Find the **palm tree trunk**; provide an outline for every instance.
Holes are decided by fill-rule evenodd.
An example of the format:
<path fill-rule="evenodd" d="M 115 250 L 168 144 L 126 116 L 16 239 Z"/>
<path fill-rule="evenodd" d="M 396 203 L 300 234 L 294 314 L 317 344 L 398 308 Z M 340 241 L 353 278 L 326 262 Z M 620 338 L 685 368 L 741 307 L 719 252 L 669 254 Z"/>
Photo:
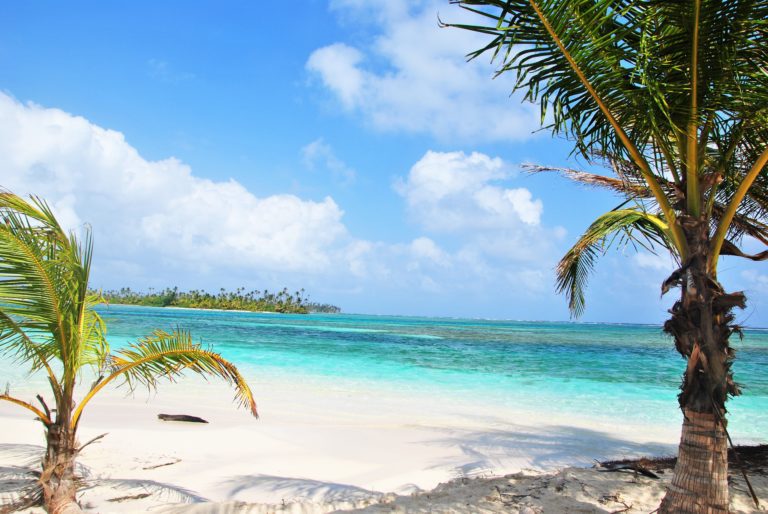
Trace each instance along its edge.
<path fill-rule="evenodd" d="M 674 472 L 674 477 L 660 508 L 659 513 L 724 514 L 728 513 L 729 494 L 728 487 L 727 440 L 723 426 L 715 415 L 686 410 L 684 419 L 678 457 Z"/>
<path fill-rule="evenodd" d="M 726 294 L 714 276 L 708 271 L 707 256 L 709 247 L 708 224 L 703 221 L 680 218 L 688 241 L 690 257 L 665 285 L 678 284 L 682 291 L 681 298 L 670 311 L 673 317 L 665 323 L 665 331 L 673 336 L 677 350 L 687 361 L 679 401 L 684 418 L 674 478 L 658 510 L 662 514 L 712 514 L 727 513 L 729 502 L 726 420 L 726 398 L 740 394 L 730 371 L 734 353 L 729 344 L 729 336 L 739 328 L 733 324 L 733 307 L 745 307 L 745 296 L 741 293 Z"/>
<path fill-rule="evenodd" d="M 47 447 L 40 480 L 43 491 L 44 503 L 46 509 L 49 514 L 77 514 L 83 512 L 76 501 L 77 483 L 76 484 L 75 465 L 76 447 L 74 432 L 68 427 L 68 420 L 63 423 L 56 423 L 50 426 L 47 431 Z"/>

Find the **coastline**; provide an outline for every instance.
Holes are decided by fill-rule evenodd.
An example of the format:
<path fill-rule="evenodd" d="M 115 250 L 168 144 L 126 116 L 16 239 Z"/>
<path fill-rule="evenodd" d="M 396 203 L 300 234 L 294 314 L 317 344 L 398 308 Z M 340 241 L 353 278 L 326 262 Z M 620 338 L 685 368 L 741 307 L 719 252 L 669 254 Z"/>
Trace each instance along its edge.
<path fill-rule="evenodd" d="M 96 306 L 102 308 L 108 308 L 115 306 L 134 308 L 144 308 L 191 311 L 216 312 L 256 313 L 257 314 L 278 314 L 293 315 L 295 314 L 303 316 L 311 314 L 310 312 L 306 313 L 281 313 L 273 311 L 248 310 L 238 309 L 203 308 L 197 307 L 163 306 L 150 306 L 137 304 L 117 303 L 101 303 Z"/>
<path fill-rule="evenodd" d="M 624 433 L 606 426 L 590 426 L 584 419 L 570 426 L 550 424 L 530 413 L 501 410 L 493 417 L 418 404 L 385 394 L 380 398 L 354 398 L 344 391 L 315 391 L 281 383 L 255 384 L 262 417 L 257 421 L 230 405 L 231 392 L 218 382 L 205 385 L 184 379 L 180 384 L 164 385 L 155 396 L 139 390 L 133 399 L 114 389 L 94 401 L 84 415 L 80 431 L 81 443 L 106 432 L 106 437 L 83 452 L 79 460 L 96 486 L 83 491 L 82 500 L 100 512 L 126 512 L 180 502 L 241 502 L 279 505 L 284 501 L 349 508 L 394 493 L 405 495 L 430 489 L 451 479 L 483 477 L 525 471 L 538 474 L 573 465 L 590 466 L 594 459 L 635 457 L 672 452 L 678 435 L 672 431 L 652 435 L 638 427 Z M 42 427 L 14 405 L 0 405 L 0 466 L 18 466 L 35 461 L 44 441 Z M 211 423 L 202 425 L 158 421 L 158 413 L 190 414 L 202 417 Z M 149 493 L 146 498 L 115 503 L 106 500 Z"/>
<path fill-rule="evenodd" d="M 315 390 L 296 384 L 255 381 L 262 418 L 256 421 L 230 404 L 231 393 L 222 384 L 186 379 L 175 385 L 165 385 L 154 395 L 139 390 L 132 398 L 115 389 L 94 401 L 82 420 L 81 442 L 105 433 L 109 434 L 83 452 L 79 461 L 89 481 L 80 498 L 87 512 L 124 513 L 141 511 L 174 512 L 325 512 L 367 509 L 360 512 L 429 512 L 429 507 L 441 512 L 473 512 L 482 503 L 482 512 L 510 512 L 510 500 L 523 494 L 508 491 L 540 489 L 542 498 L 583 504 L 587 495 L 578 484 L 583 484 L 596 501 L 617 491 L 636 506 L 652 504 L 664 487 L 630 476 L 605 475 L 587 468 L 597 460 L 673 454 L 676 448 L 678 419 L 667 428 L 601 424 L 586 419 L 549 419 L 536 413 L 503 409 L 484 416 L 467 405 L 442 406 L 420 405 L 388 393 L 357 398 L 342 390 Z M 0 467 L 26 466 L 33 470 L 43 443 L 42 427 L 14 405 L 0 405 Z M 192 414 L 210 421 L 205 425 L 158 421 L 157 413 Z M 530 498 L 517 505 L 533 512 L 549 512 Z M 559 494 L 569 488 L 575 497 Z M 618 508 L 618 502 L 602 506 Z M 560 493 L 551 484 L 561 484 Z"/>
<path fill-rule="evenodd" d="M 392 398 L 352 398 L 342 391 L 308 391 L 290 384 L 270 383 L 257 388 L 263 415 L 258 421 L 231 407 L 229 391 L 219 383 L 206 384 L 186 379 L 179 384 L 164 386 L 154 395 L 139 390 L 133 399 L 113 390 L 95 401 L 84 417 L 80 437 L 83 442 L 104 433 L 109 434 L 83 452 L 79 461 L 89 484 L 80 497 L 86 512 L 127 513 L 140 511 L 205 513 L 264 512 L 516 512 L 552 512 L 562 508 L 594 508 L 582 512 L 610 512 L 629 502 L 635 507 L 627 512 L 649 512 L 660 497 L 665 483 L 618 473 L 603 473 L 588 468 L 597 460 L 673 454 L 678 434 L 621 426 L 591 426 L 582 422 L 568 426 L 549 424 L 530 412 L 500 411 L 493 417 L 480 411 L 462 412 L 426 407 L 420 415 L 392 403 Z M 42 427 L 13 406 L 0 405 L 0 467 L 18 466 L 34 468 L 43 440 Z M 210 422 L 206 425 L 158 421 L 157 413 L 181 413 L 199 415 Z M 735 512 L 752 512 L 738 493 Z M 761 498 L 765 498 L 765 480 L 758 482 Z"/>
<path fill-rule="evenodd" d="M 623 509 L 622 503 L 605 499 L 616 497 L 636 507 L 628 512 L 651 512 L 664 484 L 588 469 L 597 461 L 675 454 L 679 437 L 680 415 L 671 397 L 658 400 L 654 382 L 588 382 L 562 369 L 567 358 L 585 358 L 613 347 L 631 348 L 620 341 L 628 332 L 585 330 L 549 335 L 550 326 L 507 324 L 488 332 L 472 323 L 423 324 L 407 319 L 370 319 L 346 315 L 309 323 L 286 315 L 252 316 L 190 315 L 137 306 L 136 312 L 107 321 L 116 348 L 151 326 L 163 326 L 181 318 L 206 340 L 221 338 L 220 347 L 240 368 L 256 396 L 261 418 L 257 421 L 230 403 L 232 392 L 221 382 L 189 377 L 150 393 L 139 388 L 132 397 L 121 390 L 107 387 L 85 411 L 79 433 L 81 443 L 105 433 L 109 435 L 85 449 L 78 461 L 87 479 L 79 497 L 88 512 L 293 512 L 321 513 L 359 509 L 363 512 L 524 512 L 561 512 L 583 508 L 585 512 L 611 512 Z M 0 402 L 0 497 L 20 475 L 19 470 L 35 471 L 44 439 L 42 427 L 17 406 Z M 30 377 L 8 360 L 0 360 L 0 375 L 10 381 L 14 395 L 29 401 L 48 387 L 40 374 Z M 511 359 L 532 348 L 541 348 L 524 362 L 551 357 L 552 373 L 532 378 L 518 372 L 516 366 L 488 369 L 502 353 Z M 210 422 L 205 425 L 158 421 L 158 413 L 198 415 Z M 766 443 L 762 432 L 735 430 L 736 444 Z M 664 343 L 646 337 L 638 339 L 653 351 Z M 595 379 L 595 366 L 576 369 Z M 83 376 L 80 387 L 87 388 L 93 377 Z M 752 512 L 746 507 L 734 506 L 734 512 Z M 551 343 L 574 340 L 572 347 Z M 258 332 L 258 347 L 251 337 Z M 416 366 L 406 359 L 419 358 Z"/>

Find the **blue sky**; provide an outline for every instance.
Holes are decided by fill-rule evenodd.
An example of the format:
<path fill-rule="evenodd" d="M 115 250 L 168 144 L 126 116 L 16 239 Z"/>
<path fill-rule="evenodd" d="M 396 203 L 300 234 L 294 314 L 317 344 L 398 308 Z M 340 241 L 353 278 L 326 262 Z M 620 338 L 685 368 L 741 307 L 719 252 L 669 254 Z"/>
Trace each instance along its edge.
<path fill-rule="evenodd" d="M 463 21 L 465 14 L 444 0 L 307 0 L 299 5 L 229 1 L 205 2 L 5 2 L 0 11 L 0 185 L 18 193 L 43 195 L 69 227 L 92 226 L 97 241 L 93 285 L 99 287 L 257 288 L 304 287 L 315 300 L 337 304 L 347 312 L 559 320 L 568 318 L 564 299 L 554 293 L 554 265 L 593 218 L 620 203 L 612 194 L 570 184 L 556 176 L 520 174 L 519 165 L 525 162 L 584 168 L 588 165 L 569 156 L 571 144 L 538 130 L 538 108 L 510 94 L 513 77 L 492 78 L 495 67 L 484 58 L 467 64 L 463 56 L 483 43 L 476 35 L 437 27 L 437 18 Z M 589 290 L 584 321 L 661 322 L 674 295 L 659 299 L 659 284 L 672 270 L 669 259 L 627 249 L 609 253 L 600 263 Z M 768 326 L 768 277 L 760 265 L 724 260 L 720 277 L 727 289 L 745 289 L 751 301 L 741 320 L 752 326 Z"/>

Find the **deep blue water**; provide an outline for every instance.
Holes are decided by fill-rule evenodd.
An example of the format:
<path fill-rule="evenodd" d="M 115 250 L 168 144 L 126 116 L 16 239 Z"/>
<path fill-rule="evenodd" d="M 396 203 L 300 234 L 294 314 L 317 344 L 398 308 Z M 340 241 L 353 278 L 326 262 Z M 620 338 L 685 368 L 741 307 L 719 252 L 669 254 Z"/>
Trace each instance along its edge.
<path fill-rule="evenodd" d="M 238 365 L 247 375 L 312 380 L 348 389 L 351 393 L 363 389 L 436 394 L 448 401 L 467 402 L 481 401 L 525 410 L 571 412 L 584 416 L 625 419 L 637 423 L 680 423 L 676 399 L 684 362 L 658 326 L 474 320 L 358 315 L 291 315 L 112 306 L 100 309 L 108 325 L 110 345 L 117 348 L 157 328 L 170 330 L 179 325 Z M 768 440 L 768 330 L 746 330 L 744 341 L 732 341 L 739 353 L 734 367 L 737 381 L 743 386 L 744 395 L 729 402 L 731 432 L 736 439 Z"/>

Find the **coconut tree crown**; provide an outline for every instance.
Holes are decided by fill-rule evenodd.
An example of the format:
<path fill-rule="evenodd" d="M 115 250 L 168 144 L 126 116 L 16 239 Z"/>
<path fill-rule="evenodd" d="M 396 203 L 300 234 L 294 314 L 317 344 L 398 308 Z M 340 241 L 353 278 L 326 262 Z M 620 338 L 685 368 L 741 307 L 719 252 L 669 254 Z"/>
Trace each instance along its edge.
<path fill-rule="evenodd" d="M 765 259 L 765 253 L 749 257 L 737 247 L 745 233 L 768 245 L 768 177 L 764 172 L 768 155 L 768 3 L 764 1 L 706 1 L 554 0 L 508 1 L 469 0 L 454 2 L 488 20 L 488 24 L 454 26 L 490 35 L 490 43 L 469 55 L 472 59 L 488 53 L 499 63 L 499 73 L 514 72 L 518 89 L 541 106 L 541 118 L 552 131 L 572 138 L 576 151 L 589 160 L 603 162 L 615 171 L 616 179 L 572 170 L 560 170 L 581 182 L 609 187 L 631 200 L 596 221 L 558 266 L 558 288 L 568 296 L 570 309 L 577 316 L 583 312 L 586 278 L 597 256 L 610 241 L 634 241 L 668 248 L 682 265 L 689 257 L 688 243 L 682 225 L 688 219 L 705 220 L 710 226 L 709 269 L 715 273 L 720 254 Z M 530 171 L 552 170 L 533 166 Z"/>

